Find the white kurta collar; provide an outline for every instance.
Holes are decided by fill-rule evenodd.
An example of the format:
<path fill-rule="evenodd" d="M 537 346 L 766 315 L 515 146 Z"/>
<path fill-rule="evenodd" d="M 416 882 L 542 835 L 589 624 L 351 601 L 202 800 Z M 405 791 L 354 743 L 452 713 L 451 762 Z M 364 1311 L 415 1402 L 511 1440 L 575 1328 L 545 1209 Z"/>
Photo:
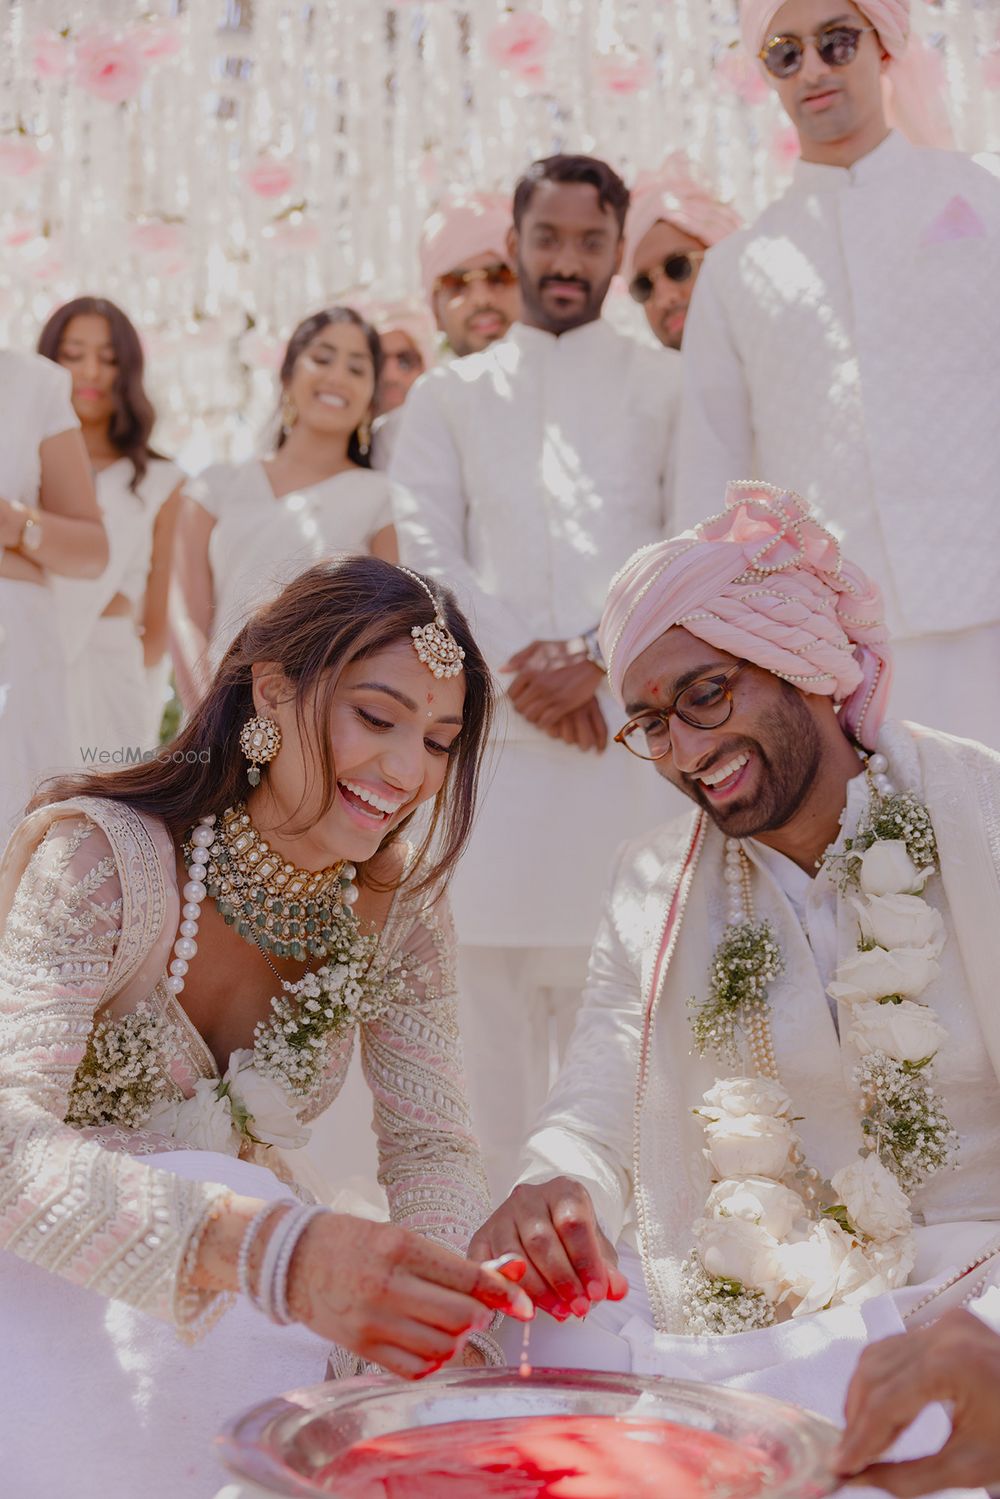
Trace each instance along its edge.
<path fill-rule="evenodd" d="M 917 149 L 897 131 L 892 130 L 877 147 L 848 168 L 799 160 L 794 167 L 793 190 L 834 191 L 874 181 L 887 173 L 892 173 L 909 162 Z"/>
<path fill-rule="evenodd" d="M 542 353 L 556 349 L 561 353 L 568 351 L 568 357 L 574 357 L 598 350 L 606 340 L 616 336 L 611 324 L 601 317 L 558 335 L 520 323 L 515 323 L 506 336 L 507 340 L 513 341 L 524 353 Z"/>

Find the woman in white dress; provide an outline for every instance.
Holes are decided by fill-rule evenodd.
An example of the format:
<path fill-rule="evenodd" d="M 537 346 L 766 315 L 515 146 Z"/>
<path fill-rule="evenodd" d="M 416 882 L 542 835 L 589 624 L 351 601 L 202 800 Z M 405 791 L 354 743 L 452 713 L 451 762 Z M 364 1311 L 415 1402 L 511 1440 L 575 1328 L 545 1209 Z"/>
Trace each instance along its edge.
<path fill-rule="evenodd" d="M 40 778 L 71 764 L 70 733 L 66 701 L 66 663 L 50 583 L 55 576 L 96 578 L 108 563 L 108 546 L 96 500 L 85 449 L 71 402 L 69 377 L 42 358 L 0 349 L 0 848 Z"/>
<path fill-rule="evenodd" d="M 280 430 L 273 456 L 236 465 L 217 464 L 186 485 L 178 549 L 178 573 L 186 616 L 178 627 L 177 680 L 185 707 L 190 709 L 200 696 L 208 678 L 246 617 L 306 566 L 339 553 L 368 553 L 393 562 L 397 557 L 388 479 L 369 468 L 370 426 L 381 365 L 380 341 L 373 328 L 351 309 L 336 307 L 312 315 L 295 328 L 281 366 Z"/>
<path fill-rule="evenodd" d="M 145 749 L 156 743 L 159 724 L 153 675 L 167 653 L 167 605 L 174 535 L 181 504 L 182 471 L 149 447 L 156 415 L 143 386 L 144 356 L 137 331 L 123 311 L 107 299 L 83 296 L 57 308 L 42 330 L 37 352 L 68 369 L 73 380 L 72 398 L 90 460 L 110 548 L 110 563 L 98 580 L 56 579 L 54 587 L 70 665 L 70 707 L 75 764 L 101 764 L 100 754 Z"/>
<path fill-rule="evenodd" d="M 445 885 L 468 836 L 493 697 L 489 670 L 451 596 L 378 559 L 356 558 L 310 568 L 239 632 L 200 705 L 168 753 L 113 774 L 79 774 L 51 787 L 15 833 L 0 871 L 0 1310 L 6 1378 L 0 1420 L 4 1495 L 48 1499 L 143 1495 L 145 1499 L 208 1499 L 222 1482 L 211 1440 L 226 1416 L 279 1391 L 322 1381 L 333 1341 L 339 1372 L 354 1372 L 359 1357 L 415 1379 L 462 1353 L 467 1363 L 499 1362 L 487 1307 L 531 1316 L 524 1292 L 462 1256 L 487 1207 L 485 1179 L 465 1100 L 456 1010 L 454 944 Z M 392 1223 L 366 1222 L 301 1202 L 299 1163 L 311 1123 L 336 1100 L 355 1040 L 359 1041 Z M 432 833 L 413 847 L 413 813 L 430 808 Z"/>

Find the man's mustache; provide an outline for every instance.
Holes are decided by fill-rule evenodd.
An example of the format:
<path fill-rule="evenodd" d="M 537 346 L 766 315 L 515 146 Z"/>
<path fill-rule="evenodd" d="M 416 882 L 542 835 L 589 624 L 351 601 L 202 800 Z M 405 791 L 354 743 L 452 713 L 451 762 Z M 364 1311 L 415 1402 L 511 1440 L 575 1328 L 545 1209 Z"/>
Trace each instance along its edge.
<path fill-rule="evenodd" d="M 539 289 L 543 290 L 551 285 L 579 287 L 585 294 L 589 295 L 592 286 L 584 278 L 560 276 L 544 276 L 539 283 Z"/>

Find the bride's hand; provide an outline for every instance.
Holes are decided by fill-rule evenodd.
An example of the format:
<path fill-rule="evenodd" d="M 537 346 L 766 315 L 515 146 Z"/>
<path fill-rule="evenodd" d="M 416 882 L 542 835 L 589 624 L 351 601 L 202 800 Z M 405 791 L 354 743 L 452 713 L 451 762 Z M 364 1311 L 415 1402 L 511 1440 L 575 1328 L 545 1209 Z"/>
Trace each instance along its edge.
<path fill-rule="evenodd" d="M 403 1377 L 418 1378 L 437 1370 L 456 1354 L 470 1331 L 487 1328 L 494 1308 L 526 1321 L 534 1312 L 525 1292 L 497 1273 L 398 1226 L 328 1212 L 310 1222 L 291 1260 L 288 1287 L 289 1308 L 294 1318 L 322 1336 Z"/>

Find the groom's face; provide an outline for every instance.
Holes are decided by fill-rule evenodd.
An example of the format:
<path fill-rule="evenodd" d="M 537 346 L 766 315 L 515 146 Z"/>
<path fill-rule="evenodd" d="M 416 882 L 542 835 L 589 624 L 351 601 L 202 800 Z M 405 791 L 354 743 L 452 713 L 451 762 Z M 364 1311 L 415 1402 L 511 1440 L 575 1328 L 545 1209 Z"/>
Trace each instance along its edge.
<path fill-rule="evenodd" d="M 726 722 L 716 728 L 693 727 L 673 712 L 669 719 L 669 750 L 653 763 L 657 771 L 707 811 L 720 830 L 732 838 L 753 836 L 784 827 L 801 808 L 816 777 L 822 756 L 822 738 L 807 695 L 771 673 L 746 663 L 730 683 L 732 710 Z M 710 646 L 681 627 L 672 627 L 631 664 L 623 684 L 628 717 L 671 707 L 686 687 L 741 665 L 740 658 Z"/>

